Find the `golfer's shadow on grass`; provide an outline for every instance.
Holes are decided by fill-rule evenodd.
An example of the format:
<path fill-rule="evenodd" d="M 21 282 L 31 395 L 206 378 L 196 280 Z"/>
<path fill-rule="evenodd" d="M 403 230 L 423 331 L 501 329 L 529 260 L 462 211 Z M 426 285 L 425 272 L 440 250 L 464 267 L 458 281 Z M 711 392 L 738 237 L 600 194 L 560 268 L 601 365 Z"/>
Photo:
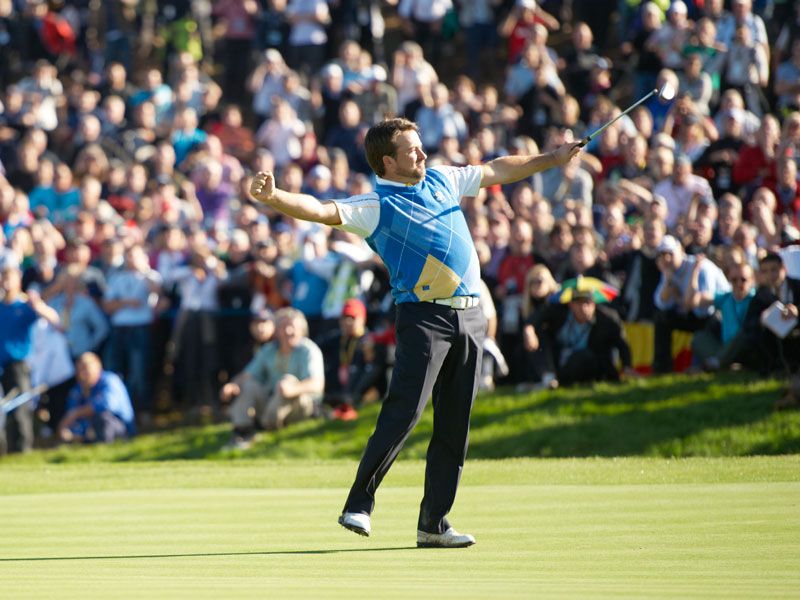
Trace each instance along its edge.
<path fill-rule="evenodd" d="M 204 553 L 160 554 L 89 556 L 30 557 L 16 557 L 0 558 L 0 563 L 13 562 L 56 561 L 78 560 L 153 559 L 241 556 L 319 555 L 361 552 L 368 553 L 386 551 L 417 550 L 417 546 L 401 546 L 403 547 L 353 548 L 318 550 L 266 551 L 232 552 Z"/>

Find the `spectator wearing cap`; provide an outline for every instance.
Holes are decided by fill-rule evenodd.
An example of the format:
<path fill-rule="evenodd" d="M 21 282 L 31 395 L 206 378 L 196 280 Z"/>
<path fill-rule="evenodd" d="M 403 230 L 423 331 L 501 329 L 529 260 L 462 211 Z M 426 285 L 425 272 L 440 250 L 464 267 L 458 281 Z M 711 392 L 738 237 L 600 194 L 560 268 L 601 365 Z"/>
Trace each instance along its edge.
<path fill-rule="evenodd" d="M 31 389 L 30 370 L 25 360 L 31 350 L 33 325 L 40 317 L 57 327 L 60 322 L 58 313 L 44 302 L 37 292 L 31 291 L 26 295 L 22 293 L 22 275 L 17 261 L 11 253 L 0 256 L 0 289 L 3 295 L 0 301 L 0 383 L 4 395 L 16 390 L 17 393 L 23 393 Z M 33 409 L 28 402 L 19 407 L 7 415 L 0 413 L 0 455 L 10 452 L 26 452 L 32 449 L 34 440 Z"/>
<path fill-rule="evenodd" d="M 68 393 L 66 413 L 60 421 L 57 430 L 60 440 L 67 442 L 88 442 L 107 443 L 131 437 L 135 434 L 135 423 L 133 407 L 125 386 L 117 374 L 104 370 L 100 359 L 95 353 L 85 352 L 76 361 L 76 383 Z"/>
<path fill-rule="evenodd" d="M 622 364 L 625 372 L 632 373 L 630 349 L 625 339 L 621 322 L 614 311 L 603 306 L 597 306 L 591 291 L 574 291 L 568 303 L 548 305 L 535 314 L 531 321 L 532 329 L 528 334 L 527 346 L 532 350 L 543 349 L 548 370 L 541 380 L 548 386 L 605 380 L 619 380 L 620 374 L 616 366 L 617 357 Z"/>
<path fill-rule="evenodd" d="M 319 342 L 325 365 L 325 391 L 324 402 L 334 408 L 333 417 L 342 420 L 351 420 L 357 417 L 356 407 L 361 404 L 362 398 L 368 389 L 375 386 L 376 369 L 366 361 L 364 354 L 364 346 L 368 343 L 366 327 L 367 311 L 363 301 L 351 297 L 344 304 L 337 329 L 331 332 Z"/>
<path fill-rule="evenodd" d="M 687 42 L 692 31 L 691 23 L 688 19 L 688 12 L 686 4 L 680 0 L 676 0 L 671 4 L 667 14 L 667 21 L 650 36 L 646 44 L 646 48 L 654 52 L 659 56 L 662 66 L 669 69 L 680 70 L 683 65 L 681 52 Z"/>
<path fill-rule="evenodd" d="M 712 196 L 712 192 L 708 181 L 703 178 L 693 174 L 691 161 L 688 156 L 681 154 L 676 157 L 674 169 L 671 177 L 657 184 L 653 189 L 653 193 L 662 196 L 667 202 L 667 225 L 671 230 L 688 212 L 692 199 L 695 195 L 706 196 Z"/>
<path fill-rule="evenodd" d="M 364 79 L 361 90 L 353 98 L 360 107 L 363 122 L 370 127 L 383 119 L 396 115 L 398 111 L 398 97 L 397 92 L 393 86 L 387 82 L 387 72 L 383 66 L 375 64 L 370 67 Z"/>
<path fill-rule="evenodd" d="M 263 345 L 241 374 L 222 388 L 221 397 L 223 401 L 233 400 L 230 411 L 233 428 L 232 447 L 247 448 L 252 444 L 256 427 L 268 430 L 280 429 L 291 423 L 312 417 L 316 412 L 325 387 L 324 361 L 319 347 L 307 337 L 307 324 L 302 312 L 292 308 L 284 308 L 275 313 L 276 327 L 276 340 Z"/>
<path fill-rule="evenodd" d="M 713 297 L 718 293 L 730 291 L 730 285 L 721 270 L 709 260 L 703 260 L 698 268 L 696 286 L 693 286 L 696 257 L 686 254 L 682 246 L 674 236 L 666 235 L 657 248 L 657 265 L 662 275 L 654 296 L 655 308 L 654 371 L 660 373 L 672 372 L 672 332 L 676 330 L 695 332 L 706 326 L 714 311 L 713 306 L 693 306 L 690 301 L 696 293 Z"/>
<path fill-rule="evenodd" d="M 734 363 L 746 363 L 750 366 L 756 365 L 758 360 L 758 323 L 759 313 L 755 311 L 756 305 L 751 309 L 752 300 L 755 294 L 755 279 L 752 267 L 745 263 L 732 266 L 728 275 L 733 290 L 714 294 L 702 293 L 697 290 L 699 274 L 706 257 L 699 255 L 693 267 L 689 286 L 693 292 L 686 303 L 692 308 L 708 307 L 713 306 L 719 314 L 719 327 L 707 327 L 695 333 L 692 340 L 692 350 L 695 363 L 708 370 L 714 370 L 728 368 Z"/>

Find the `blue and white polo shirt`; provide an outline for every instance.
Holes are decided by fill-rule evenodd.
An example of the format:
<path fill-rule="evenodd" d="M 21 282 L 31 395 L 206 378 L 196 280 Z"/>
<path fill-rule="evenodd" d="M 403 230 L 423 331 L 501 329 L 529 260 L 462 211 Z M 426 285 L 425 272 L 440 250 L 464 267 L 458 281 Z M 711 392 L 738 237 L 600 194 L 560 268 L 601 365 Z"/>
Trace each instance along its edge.
<path fill-rule="evenodd" d="M 425 301 L 456 296 L 480 296 L 480 271 L 478 257 L 464 216 L 460 207 L 460 199 L 464 196 L 476 196 L 480 187 L 482 169 L 478 165 L 461 168 L 438 166 L 427 170 L 425 178 L 413 186 L 378 178 L 375 192 L 335 201 L 342 221 L 340 228 L 364 237 L 369 245 L 382 259 L 390 272 L 392 293 L 396 303 Z"/>

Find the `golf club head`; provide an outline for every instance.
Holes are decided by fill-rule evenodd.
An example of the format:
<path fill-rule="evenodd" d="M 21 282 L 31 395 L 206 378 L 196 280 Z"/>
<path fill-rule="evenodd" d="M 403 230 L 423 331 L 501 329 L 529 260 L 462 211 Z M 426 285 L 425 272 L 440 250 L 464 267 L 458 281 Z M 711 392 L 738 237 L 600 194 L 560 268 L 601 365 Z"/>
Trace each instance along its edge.
<path fill-rule="evenodd" d="M 668 102 L 674 99 L 676 91 L 673 85 L 669 82 L 665 82 L 660 89 L 654 90 L 657 94 L 660 101 L 663 102 Z"/>

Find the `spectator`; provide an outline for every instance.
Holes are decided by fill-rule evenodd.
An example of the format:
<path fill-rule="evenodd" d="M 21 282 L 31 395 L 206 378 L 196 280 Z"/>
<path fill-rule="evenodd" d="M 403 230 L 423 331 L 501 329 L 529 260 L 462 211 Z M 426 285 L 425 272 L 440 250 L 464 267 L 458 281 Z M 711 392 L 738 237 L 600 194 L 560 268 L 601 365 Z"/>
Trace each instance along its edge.
<path fill-rule="evenodd" d="M 127 391 L 120 378 L 114 373 L 103 369 L 102 363 L 97 355 L 88 351 L 80 356 L 76 363 L 76 383 L 69 393 L 67 399 L 67 412 L 58 424 L 58 435 L 63 442 L 88 442 L 107 443 L 132 437 L 135 433 L 134 411 Z"/>
<path fill-rule="evenodd" d="M 721 270 L 710 261 L 702 260 L 695 278 L 695 270 L 696 258 L 686 254 L 678 241 L 672 235 L 667 235 L 662 240 L 657 250 L 657 264 L 662 276 L 655 293 L 654 300 L 656 309 L 655 318 L 654 361 L 653 366 L 655 372 L 664 373 L 672 371 L 672 332 L 676 330 L 695 332 L 706 326 L 713 313 L 713 307 L 693 305 L 690 301 L 697 292 L 712 297 L 730 290 L 730 285 Z M 697 285 L 693 286 L 695 280 Z"/>
<path fill-rule="evenodd" d="M 355 408 L 361 404 L 362 397 L 370 387 L 374 387 L 376 374 L 372 368 L 368 370 L 364 355 L 364 346 L 367 342 L 366 321 L 367 315 L 366 306 L 359 299 L 351 298 L 344 303 L 338 329 L 329 333 L 320 343 L 320 347 L 325 365 L 325 391 L 324 402 L 333 407 L 332 417 L 342 420 L 354 420 L 358 415 Z"/>
<path fill-rule="evenodd" d="M 171 279 L 178 285 L 180 304 L 173 331 L 174 352 L 178 385 L 178 400 L 182 406 L 187 407 L 192 415 L 207 419 L 212 416 L 215 405 L 218 365 L 217 354 L 218 336 L 215 312 L 219 310 L 218 297 L 219 282 L 225 277 L 225 264 L 210 253 L 209 247 L 197 245 L 190 250 L 187 264 L 172 270 Z"/>
<path fill-rule="evenodd" d="M 416 115 L 415 121 L 419 124 L 422 134 L 422 142 L 427 151 L 433 155 L 440 147 L 444 137 L 455 138 L 461 142 L 465 140 L 467 132 L 467 126 L 462 114 L 456 111 L 450 101 L 450 94 L 448 88 L 440 82 L 433 87 L 431 98 L 431 104 L 421 107 Z"/>
<path fill-rule="evenodd" d="M 81 278 L 80 266 L 73 265 L 61 271 L 56 284 L 61 291 L 50 299 L 49 304 L 59 315 L 62 329 L 66 336 L 70 354 L 73 360 L 87 352 L 98 352 L 109 334 L 110 328 L 106 317 L 93 298 L 88 295 L 86 285 Z"/>
<path fill-rule="evenodd" d="M 254 113 L 262 122 L 271 116 L 273 108 L 273 98 L 280 95 L 283 88 L 287 67 L 280 52 L 274 48 L 269 48 L 264 52 L 263 60 L 250 77 L 248 87 L 253 96 L 253 103 L 252 108 Z"/>
<path fill-rule="evenodd" d="M 59 318 L 57 312 L 43 302 L 38 293 L 31 291 L 25 296 L 22 292 L 22 274 L 16 261 L 12 255 L 5 255 L 0 260 L 0 282 L 3 294 L 0 304 L 0 322 L 4 323 L 0 331 L 0 385 L 5 395 L 15 390 L 19 393 L 27 392 L 31 388 L 29 367 L 24 360 L 31 351 L 32 335 L 32 327 L 38 318 L 43 318 L 55 326 L 59 325 Z M 33 411 L 30 402 L 19 407 L 7 415 L 0 415 L 0 455 L 10 452 L 28 452 L 34 447 Z"/>
<path fill-rule="evenodd" d="M 743 24 L 736 27 L 736 31 L 733 43 L 729 46 L 723 80 L 725 87 L 737 89 L 742 95 L 745 101 L 747 108 L 758 116 L 763 114 L 762 93 L 761 89 L 767 86 L 769 78 L 768 47 L 754 41 L 750 29 Z"/>
<path fill-rule="evenodd" d="M 667 206 L 667 217 L 666 221 L 668 229 L 672 229 L 681 219 L 687 215 L 692 199 L 696 195 L 704 197 L 713 195 L 708 181 L 692 173 L 691 161 L 687 155 L 680 155 L 676 157 L 674 171 L 671 177 L 657 184 L 653 189 L 653 193 L 665 198 Z"/>
<path fill-rule="evenodd" d="M 328 38 L 326 28 L 330 21 L 330 16 L 328 4 L 325 0 L 290 0 L 286 10 L 287 19 L 291 26 L 288 42 L 288 53 L 290 66 L 295 70 L 307 74 L 316 73 L 321 67 L 325 60 L 325 49 Z"/>
<path fill-rule="evenodd" d="M 800 107 L 800 37 L 793 42 L 791 49 L 791 59 L 780 64 L 777 69 L 774 82 L 774 91 L 778 98 L 778 108 L 785 110 L 789 109 L 796 110 Z"/>
<path fill-rule="evenodd" d="M 318 403 L 324 390 L 324 367 L 322 355 L 317 345 L 307 338 L 307 325 L 301 312 L 287 308 L 276 312 L 277 340 L 263 346 L 244 370 L 222 388 L 221 395 L 224 402 L 235 398 L 230 410 L 233 427 L 232 447 L 245 449 L 252 445 L 256 426 L 268 430 L 279 429 L 291 423 L 313 416 L 318 409 Z"/>
<path fill-rule="evenodd" d="M 755 292 L 755 281 L 752 267 L 747 264 L 733 266 L 728 274 L 728 278 L 732 285 L 732 291 L 718 293 L 713 296 L 696 291 L 687 303 L 693 308 L 712 306 L 718 311 L 720 319 L 718 334 L 715 328 L 708 327 L 694 334 L 692 342 L 692 351 L 696 363 L 709 370 L 716 370 L 730 367 L 734 363 L 746 363 L 750 366 L 756 365 L 758 337 L 758 314 L 750 308 Z M 704 258 L 700 255 L 693 268 L 690 286 L 693 290 L 697 290 L 697 281 Z"/>
<path fill-rule="evenodd" d="M 738 159 L 738 155 L 743 143 L 743 111 L 732 109 L 724 115 L 719 139 L 709 144 L 694 163 L 697 171 L 709 181 L 713 195 L 717 197 L 734 190 L 733 170 Z"/>
<path fill-rule="evenodd" d="M 404 32 L 410 38 L 416 39 L 422 47 L 426 55 L 431 57 L 433 66 L 438 69 L 441 65 L 443 36 L 442 29 L 446 12 L 454 7 L 452 0 L 434 0 L 430 1 L 416 0 L 399 0 L 398 13 L 403 20 Z"/>
<path fill-rule="evenodd" d="M 775 191 L 777 199 L 776 209 L 778 214 L 786 215 L 788 222 L 796 227 L 800 226 L 800 187 L 797 176 L 798 170 L 796 161 L 793 157 L 787 156 L 781 156 L 777 162 L 777 179 Z"/>
<path fill-rule="evenodd" d="M 528 346 L 532 351 L 542 347 L 548 370 L 541 380 L 550 386 L 604 380 L 618 380 L 621 376 L 615 364 L 618 357 L 621 362 L 625 373 L 632 373 L 630 348 L 625 340 L 621 323 L 615 313 L 605 307 L 598 307 L 591 292 L 575 291 L 568 304 L 554 304 L 548 306 L 532 319 L 533 331 L 529 336 Z"/>
<path fill-rule="evenodd" d="M 800 280 L 787 276 L 787 269 L 780 254 L 769 252 L 759 261 L 758 274 L 758 287 L 753 301 L 754 309 L 759 315 L 776 301 L 783 303 L 785 318 L 798 318 L 798 306 L 800 306 Z M 764 352 L 764 362 L 761 369 L 766 373 L 781 367 L 795 373 L 800 364 L 800 326 L 796 326 L 782 341 L 765 327 L 761 329 L 762 341 L 761 348 Z"/>
<path fill-rule="evenodd" d="M 537 340 L 533 322 L 538 319 L 549 303 L 553 294 L 558 292 L 559 286 L 546 266 L 542 265 L 534 265 L 528 272 L 525 279 L 525 292 L 521 308 L 522 324 L 522 339 L 521 352 L 517 351 L 510 358 L 515 361 L 522 361 L 523 368 L 519 370 L 521 374 L 520 381 L 516 388 L 520 393 L 541 387 L 548 387 L 553 381 L 549 377 L 554 377 L 551 366 L 543 349 L 536 344 Z M 548 378 L 544 377 L 549 372 Z"/>
<path fill-rule="evenodd" d="M 780 131 L 777 119 L 771 115 L 765 115 L 756 134 L 755 144 L 748 144 L 741 148 L 733 172 L 733 180 L 736 185 L 745 188 L 745 193 L 750 192 L 760 186 L 774 187 L 776 176 L 776 154 L 779 142 Z"/>
<path fill-rule="evenodd" d="M 624 285 L 614 305 L 625 322 L 652 321 L 655 313 L 654 295 L 660 279 L 660 272 L 657 265 L 657 251 L 664 237 L 667 227 L 661 219 L 650 217 L 642 224 L 641 247 L 631 249 L 611 259 L 610 265 L 611 271 L 624 273 L 623 279 Z"/>
<path fill-rule="evenodd" d="M 152 407 L 150 392 L 149 359 L 151 351 L 151 340 L 150 329 L 154 319 L 154 310 L 161 287 L 161 279 L 157 272 L 150 268 L 147 257 L 141 245 L 133 245 L 125 251 L 125 267 L 113 275 L 104 294 L 103 307 L 111 321 L 111 332 L 106 351 L 108 369 L 120 375 L 124 380 L 142 424 L 148 424 Z"/>

